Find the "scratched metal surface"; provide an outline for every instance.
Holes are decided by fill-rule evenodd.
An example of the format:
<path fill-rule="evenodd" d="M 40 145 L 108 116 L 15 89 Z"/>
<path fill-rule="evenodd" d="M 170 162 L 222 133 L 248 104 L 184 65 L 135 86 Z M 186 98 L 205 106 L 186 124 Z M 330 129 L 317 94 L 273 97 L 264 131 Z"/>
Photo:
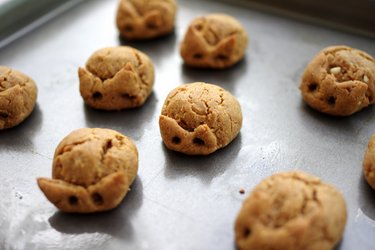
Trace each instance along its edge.
<path fill-rule="evenodd" d="M 176 30 L 174 34 L 155 41 L 130 44 L 144 51 L 153 59 L 156 69 L 156 81 L 153 93 L 143 108 L 119 112 L 100 112 L 84 106 L 78 90 L 77 67 L 83 65 L 92 52 L 101 47 L 128 44 L 120 40 L 113 21 L 118 0 L 92 0 L 85 2 L 4 48 L 0 49 L 0 65 L 7 65 L 27 73 L 37 82 L 39 89 L 38 104 L 30 117 L 18 127 L 0 132 L 0 249 L 81 249 L 235 249 L 234 242 L 233 223 L 243 200 L 260 180 L 276 172 L 295 169 L 303 170 L 319 176 L 338 187 L 344 194 L 348 205 L 349 217 L 343 240 L 338 248 L 343 250 L 356 249 L 368 250 L 375 248 L 375 194 L 364 181 L 361 170 L 363 156 L 369 136 L 375 132 L 375 108 L 369 108 L 349 118 L 334 118 L 314 112 L 303 104 L 298 88 L 301 73 L 313 55 L 324 47 L 334 44 L 347 44 L 375 55 L 374 40 L 251 10 L 212 1 L 180 1 Z M 48 202 L 37 187 L 35 177 L 50 176 L 53 151 L 60 140 L 71 131 L 82 127 L 104 127 L 117 130 L 133 138 L 139 149 L 140 163 L 138 176 L 131 191 L 119 207 L 111 212 L 89 215 L 73 215 L 60 213 Z M 239 100 L 242 106 L 244 121 L 240 136 L 227 147 L 208 157 L 189 157 L 169 151 L 162 144 L 158 128 L 158 117 L 163 101 L 170 90 L 182 83 L 204 81 L 217 84 L 232 92 Z M 245 59 L 234 68 L 221 71 L 197 70 L 184 67 L 178 53 L 179 44 L 190 19 L 210 12 L 224 12 L 234 15 L 244 24 L 251 38 Z M 245 195 L 238 194 L 241 187 L 247 191 Z"/>

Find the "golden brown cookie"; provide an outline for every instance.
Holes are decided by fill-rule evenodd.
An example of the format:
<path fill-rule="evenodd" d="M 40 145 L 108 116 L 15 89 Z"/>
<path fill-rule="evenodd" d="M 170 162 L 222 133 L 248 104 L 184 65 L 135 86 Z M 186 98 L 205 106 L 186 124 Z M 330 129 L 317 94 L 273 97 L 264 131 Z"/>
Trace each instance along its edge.
<path fill-rule="evenodd" d="M 250 195 L 245 201 L 235 222 L 235 230 L 236 242 L 239 249 L 246 250 L 254 249 L 261 250 L 265 249 L 284 250 L 290 249 L 299 250 L 328 250 L 332 249 L 342 237 L 347 218 L 346 204 L 342 195 L 335 187 L 321 182 L 319 178 L 300 172 L 286 172 L 272 175 L 264 180 L 256 186 Z"/>
<path fill-rule="evenodd" d="M 37 87 L 35 83 L 32 79 L 21 72 L 12 69 L 4 66 L 0 66 L 0 130 L 5 129 L 16 126 L 26 119 L 30 115 L 33 110 L 36 103 L 37 95 Z"/>
<path fill-rule="evenodd" d="M 38 178 L 38 185 L 49 201 L 62 211 L 67 212 L 89 213 L 109 210 L 117 207 L 127 193 L 136 176 L 138 168 L 138 155 L 137 148 L 131 140 L 118 132 L 109 129 L 93 128 L 83 128 L 74 131 L 64 138 L 57 147 L 55 153 L 53 163 L 52 179 L 44 178 Z"/>
<path fill-rule="evenodd" d="M 224 14 L 212 14 L 203 17 L 199 17 L 193 20 L 189 26 L 182 43 L 181 42 L 180 52 L 185 64 L 195 67 L 208 68 L 226 68 L 232 66 L 244 57 L 245 52 L 248 42 L 248 37 L 244 28 L 235 18 Z"/>
<path fill-rule="evenodd" d="M 118 29 L 123 37 L 129 40 L 144 40 L 159 37 L 169 33 L 174 29 L 177 5 L 175 0 L 120 0 L 116 20 Z"/>
<path fill-rule="evenodd" d="M 371 138 L 368 144 L 368 147 L 364 157 L 363 168 L 363 170 L 365 178 L 370 186 L 375 190 L 375 133 Z"/>
<path fill-rule="evenodd" d="M 224 147 L 232 141 L 238 134 L 242 125 L 242 114 L 240 105 L 236 98 L 227 91 L 215 85 L 199 82 L 195 83 L 181 85 L 170 92 L 166 99 L 160 116 L 159 123 L 161 135 L 166 147 L 172 150 L 191 155 L 206 155 L 212 153 L 218 149 Z"/>
<path fill-rule="evenodd" d="M 100 49 L 95 52 L 88 60 L 86 64 L 86 68 L 79 68 L 80 92 L 86 104 L 96 109 L 111 110 L 118 110 L 142 106 L 151 93 L 154 82 L 154 69 L 153 64 L 149 57 L 143 53 L 131 47 L 123 46 Z"/>
<path fill-rule="evenodd" d="M 314 109 L 324 113 L 339 116 L 348 116 L 374 103 L 375 101 L 375 59 L 363 51 L 345 46 L 333 46 L 324 49 L 312 60 L 303 73 L 300 89 L 306 103 Z"/>

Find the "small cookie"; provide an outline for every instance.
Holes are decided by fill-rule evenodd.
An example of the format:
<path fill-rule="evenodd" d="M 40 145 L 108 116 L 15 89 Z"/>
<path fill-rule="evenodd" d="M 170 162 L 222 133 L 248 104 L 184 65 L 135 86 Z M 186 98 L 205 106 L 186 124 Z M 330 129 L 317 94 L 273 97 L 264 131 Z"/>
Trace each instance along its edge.
<path fill-rule="evenodd" d="M 123 37 L 129 40 L 144 40 L 159 37 L 169 33 L 174 29 L 177 5 L 175 0 L 120 0 L 119 7 L 118 7 L 116 20 L 118 29 Z"/>
<path fill-rule="evenodd" d="M 286 172 L 272 175 L 264 180 L 256 186 L 250 195 L 245 201 L 235 222 L 235 229 L 236 241 L 238 248 L 243 250 L 252 249 L 262 250 L 263 249 L 277 249 L 282 250 L 286 249 L 305 250 L 332 250 L 342 237 L 347 218 L 346 204 L 342 195 L 335 187 L 321 182 L 319 178 L 300 172 Z"/>
<path fill-rule="evenodd" d="M 224 14 L 212 14 L 204 17 L 199 17 L 193 20 L 189 26 L 182 43 L 181 42 L 180 52 L 185 64 L 195 67 L 208 68 L 226 68 L 232 66 L 244 57 L 245 52 L 248 42 L 248 37 L 244 28 L 235 18 Z"/>
<path fill-rule="evenodd" d="M 151 93 L 154 82 L 154 67 L 152 62 L 148 56 L 141 52 L 133 48 L 125 46 L 120 46 L 101 49 L 95 52 L 88 60 L 86 64 L 86 69 L 80 67 L 78 72 L 80 83 L 80 93 L 87 105 L 97 109 L 110 110 L 118 110 L 142 106 Z"/>
<path fill-rule="evenodd" d="M 127 193 L 136 176 L 138 168 L 138 154 L 137 149 L 133 142 L 125 136 L 113 130 L 97 128 L 83 128 L 74 131 L 64 138 L 60 143 L 56 149 L 53 161 L 52 179 L 44 178 L 38 178 L 37 181 L 40 188 L 51 203 L 64 212 L 70 212 L 87 213 L 104 211 L 112 209 L 118 206 Z"/>
<path fill-rule="evenodd" d="M 370 186 L 375 190 L 375 133 L 371 138 L 368 144 L 368 147 L 364 157 L 363 168 L 363 170 L 365 178 Z"/>
<path fill-rule="evenodd" d="M 37 87 L 35 83 L 32 79 L 21 72 L 9 68 L 4 66 L 0 66 L 0 130 L 10 128 L 15 126 L 19 124 L 23 121 L 30 115 L 33 110 L 36 103 L 37 95 Z"/>
<path fill-rule="evenodd" d="M 375 99 L 375 59 L 364 52 L 347 46 L 333 46 L 324 49 L 312 60 L 303 73 L 300 89 L 306 103 L 314 109 L 327 114 L 339 116 L 348 116 L 374 103 Z"/>
<path fill-rule="evenodd" d="M 167 148 L 176 151 L 191 155 L 206 155 L 212 153 L 218 149 L 224 147 L 232 141 L 238 134 L 242 125 L 242 114 L 240 105 L 236 98 L 227 91 L 215 85 L 199 82 L 195 83 L 181 85 L 170 92 L 165 101 L 159 121 L 160 130 L 162 138 Z"/>

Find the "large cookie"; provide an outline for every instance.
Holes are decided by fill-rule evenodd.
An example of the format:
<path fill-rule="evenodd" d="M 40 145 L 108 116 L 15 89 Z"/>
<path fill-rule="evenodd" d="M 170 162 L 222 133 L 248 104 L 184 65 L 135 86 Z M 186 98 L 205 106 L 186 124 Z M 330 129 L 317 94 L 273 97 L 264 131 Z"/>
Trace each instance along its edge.
<path fill-rule="evenodd" d="M 282 250 L 329 250 L 334 248 L 334 247 L 342 237 L 347 218 L 346 204 L 341 194 L 334 187 L 321 182 L 319 178 L 300 172 L 288 172 L 275 174 L 265 179 L 259 184 L 254 189 L 250 195 L 245 201 L 235 222 L 235 228 L 236 242 L 239 249 L 246 250 L 254 249 L 261 250 L 267 249 Z"/>
<path fill-rule="evenodd" d="M 241 24 L 233 17 L 223 14 L 213 14 L 202 17 L 199 17 L 193 20 L 189 26 L 182 43 L 181 42 L 180 52 L 185 64 L 195 67 L 208 68 L 226 68 L 232 66 L 244 57 L 245 52 L 248 42 L 248 38 L 245 30 Z"/>
<path fill-rule="evenodd" d="M 375 190 L 375 133 L 371 138 L 368 144 L 368 147 L 364 157 L 363 168 L 364 175 L 369 185 Z"/>
<path fill-rule="evenodd" d="M 26 119 L 30 115 L 33 110 L 36 103 L 37 95 L 37 87 L 35 83 L 32 79 L 21 72 L 8 68 L 9 67 L 0 66 L 0 130 L 5 129 L 16 126 Z"/>
<path fill-rule="evenodd" d="M 306 103 L 314 109 L 324 113 L 340 116 L 348 116 L 374 103 L 375 99 L 375 59 L 364 52 L 356 49 L 345 46 L 333 46 L 324 49 L 312 60 L 303 73 L 300 89 Z"/>
<path fill-rule="evenodd" d="M 240 105 L 236 98 L 227 91 L 215 85 L 198 82 L 197 83 L 185 84 L 178 87 L 169 93 L 163 106 L 159 121 L 161 136 L 167 148 L 187 154 L 192 155 L 207 155 L 229 144 L 238 134 L 242 125 L 242 114 Z"/>
<path fill-rule="evenodd" d="M 117 207 L 127 193 L 136 176 L 138 168 L 138 154 L 137 149 L 133 142 L 125 136 L 113 130 L 96 128 L 92 129 L 88 128 L 82 128 L 74 131 L 64 138 L 57 147 L 55 153 L 53 163 L 52 179 L 44 178 L 38 178 L 38 185 L 49 201 L 62 211 L 68 212 L 89 213 L 109 210 Z"/>
<path fill-rule="evenodd" d="M 100 49 L 95 52 L 88 60 L 86 64 L 86 68 L 79 68 L 80 92 L 85 102 L 90 106 L 97 109 L 110 110 L 118 110 L 142 106 L 151 93 L 154 82 L 154 69 L 153 64 L 149 57 L 143 53 L 131 47 L 123 46 Z"/>
<path fill-rule="evenodd" d="M 173 30 L 175 24 L 175 20 L 177 5 L 175 0 L 120 0 L 119 7 L 118 7 L 116 20 L 118 29 L 123 37 L 129 40 L 141 40 L 150 39 L 168 34 Z"/>

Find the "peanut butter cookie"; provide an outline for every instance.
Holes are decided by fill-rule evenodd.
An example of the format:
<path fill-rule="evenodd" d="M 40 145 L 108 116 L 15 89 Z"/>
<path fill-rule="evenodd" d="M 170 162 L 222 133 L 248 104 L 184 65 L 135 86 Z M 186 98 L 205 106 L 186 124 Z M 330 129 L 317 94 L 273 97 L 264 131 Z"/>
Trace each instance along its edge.
<path fill-rule="evenodd" d="M 334 187 L 321 182 L 319 178 L 300 172 L 286 172 L 272 175 L 264 180 L 256 186 L 250 195 L 245 201 L 235 222 L 235 229 L 236 241 L 238 248 L 243 250 L 252 249 L 262 250 L 264 249 L 285 250 L 289 249 L 300 250 L 329 250 L 334 248 L 334 247 L 342 237 L 347 218 L 346 204 L 341 193 Z"/>
<path fill-rule="evenodd" d="M 223 14 L 213 14 L 201 17 L 194 19 L 189 26 L 182 43 L 181 42 L 180 52 L 185 64 L 195 67 L 208 68 L 226 68 L 232 66 L 244 57 L 245 52 L 248 42 L 248 37 L 244 28 L 237 20 L 230 16 Z"/>
<path fill-rule="evenodd" d="M 187 154 L 192 155 L 206 155 L 212 153 L 218 149 L 224 147 L 232 141 L 238 134 L 242 125 L 242 114 L 240 105 L 236 98 L 227 91 L 215 85 L 198 82 L 197 83 L 185 84 L 178 87 L 170 92 L 164 103 L 159 121 L 161 136 L 167 148 Z"/>
<path fill-rule="evenodd" d="M 159 37 L 169 33 L 174 29 L 177 5 L 175 0 L 120 0 L 119 7 L 118 7 L 116 20 L 118 29 L 123 37 L 129 40 L 144 40 Z"/>
<path fill-rule="evenodd" d="M 370 186 L 375 190 L 375 133 L 371 138 L 368 144 L 368 147 L 364 157 L 363 168 L 363 170 L 365 178 Z"/>
<path fill-rule="evenodd" d="M 118 110 L 142 106 L 151 93 L 154 82 L 154 69 L 153 64 L 149 57 L 143 53 L 133 48 L 125 46 L 120 46 L 101 49 L 95 52 L 88 60 L 86 64 L 86 69 L 80 67 L 78 71 L 80 83 L 80 93 L 87 105 L 97 109 L 110 110 Z"/>
<path fill-rule="evenodd" d="M 74 131 L 64 138 L 60 143 L 56 149 L 53 162 L 52 179 L 44 178 L 38 178 L 38 185 L 49 201 L 62 211 L 67 212 L 89 213 L 109 210 L 117 207 L 127 193 L 136 176 L 138 168 L 138 152 L 136 147 L 130 139 L 123 135 L 113 130 L 96 128 L 83 128 Z"/>
<path fill-rule="evenodd" d="M 333 46 L 324 49 L 312 60 L 303 73 L 300 89 L 306 103 L 314 109 L 327 114 L 339 116 L 348 116 L 370 105 L 374 104 L 375 100 L 375 59 L 364 52 L 347 46 Z"/>
<path fill-rule="evenodd" d="M 30 115 L 33 110 L 36 103 L 37 95 L 37 87 L 35 83 L 32 79 L 21 72 L 8 68 L 9 67 L 0 66 L 0 130 L 10 128 L 15 126 L 19 124 L 23 121 Z"/>

